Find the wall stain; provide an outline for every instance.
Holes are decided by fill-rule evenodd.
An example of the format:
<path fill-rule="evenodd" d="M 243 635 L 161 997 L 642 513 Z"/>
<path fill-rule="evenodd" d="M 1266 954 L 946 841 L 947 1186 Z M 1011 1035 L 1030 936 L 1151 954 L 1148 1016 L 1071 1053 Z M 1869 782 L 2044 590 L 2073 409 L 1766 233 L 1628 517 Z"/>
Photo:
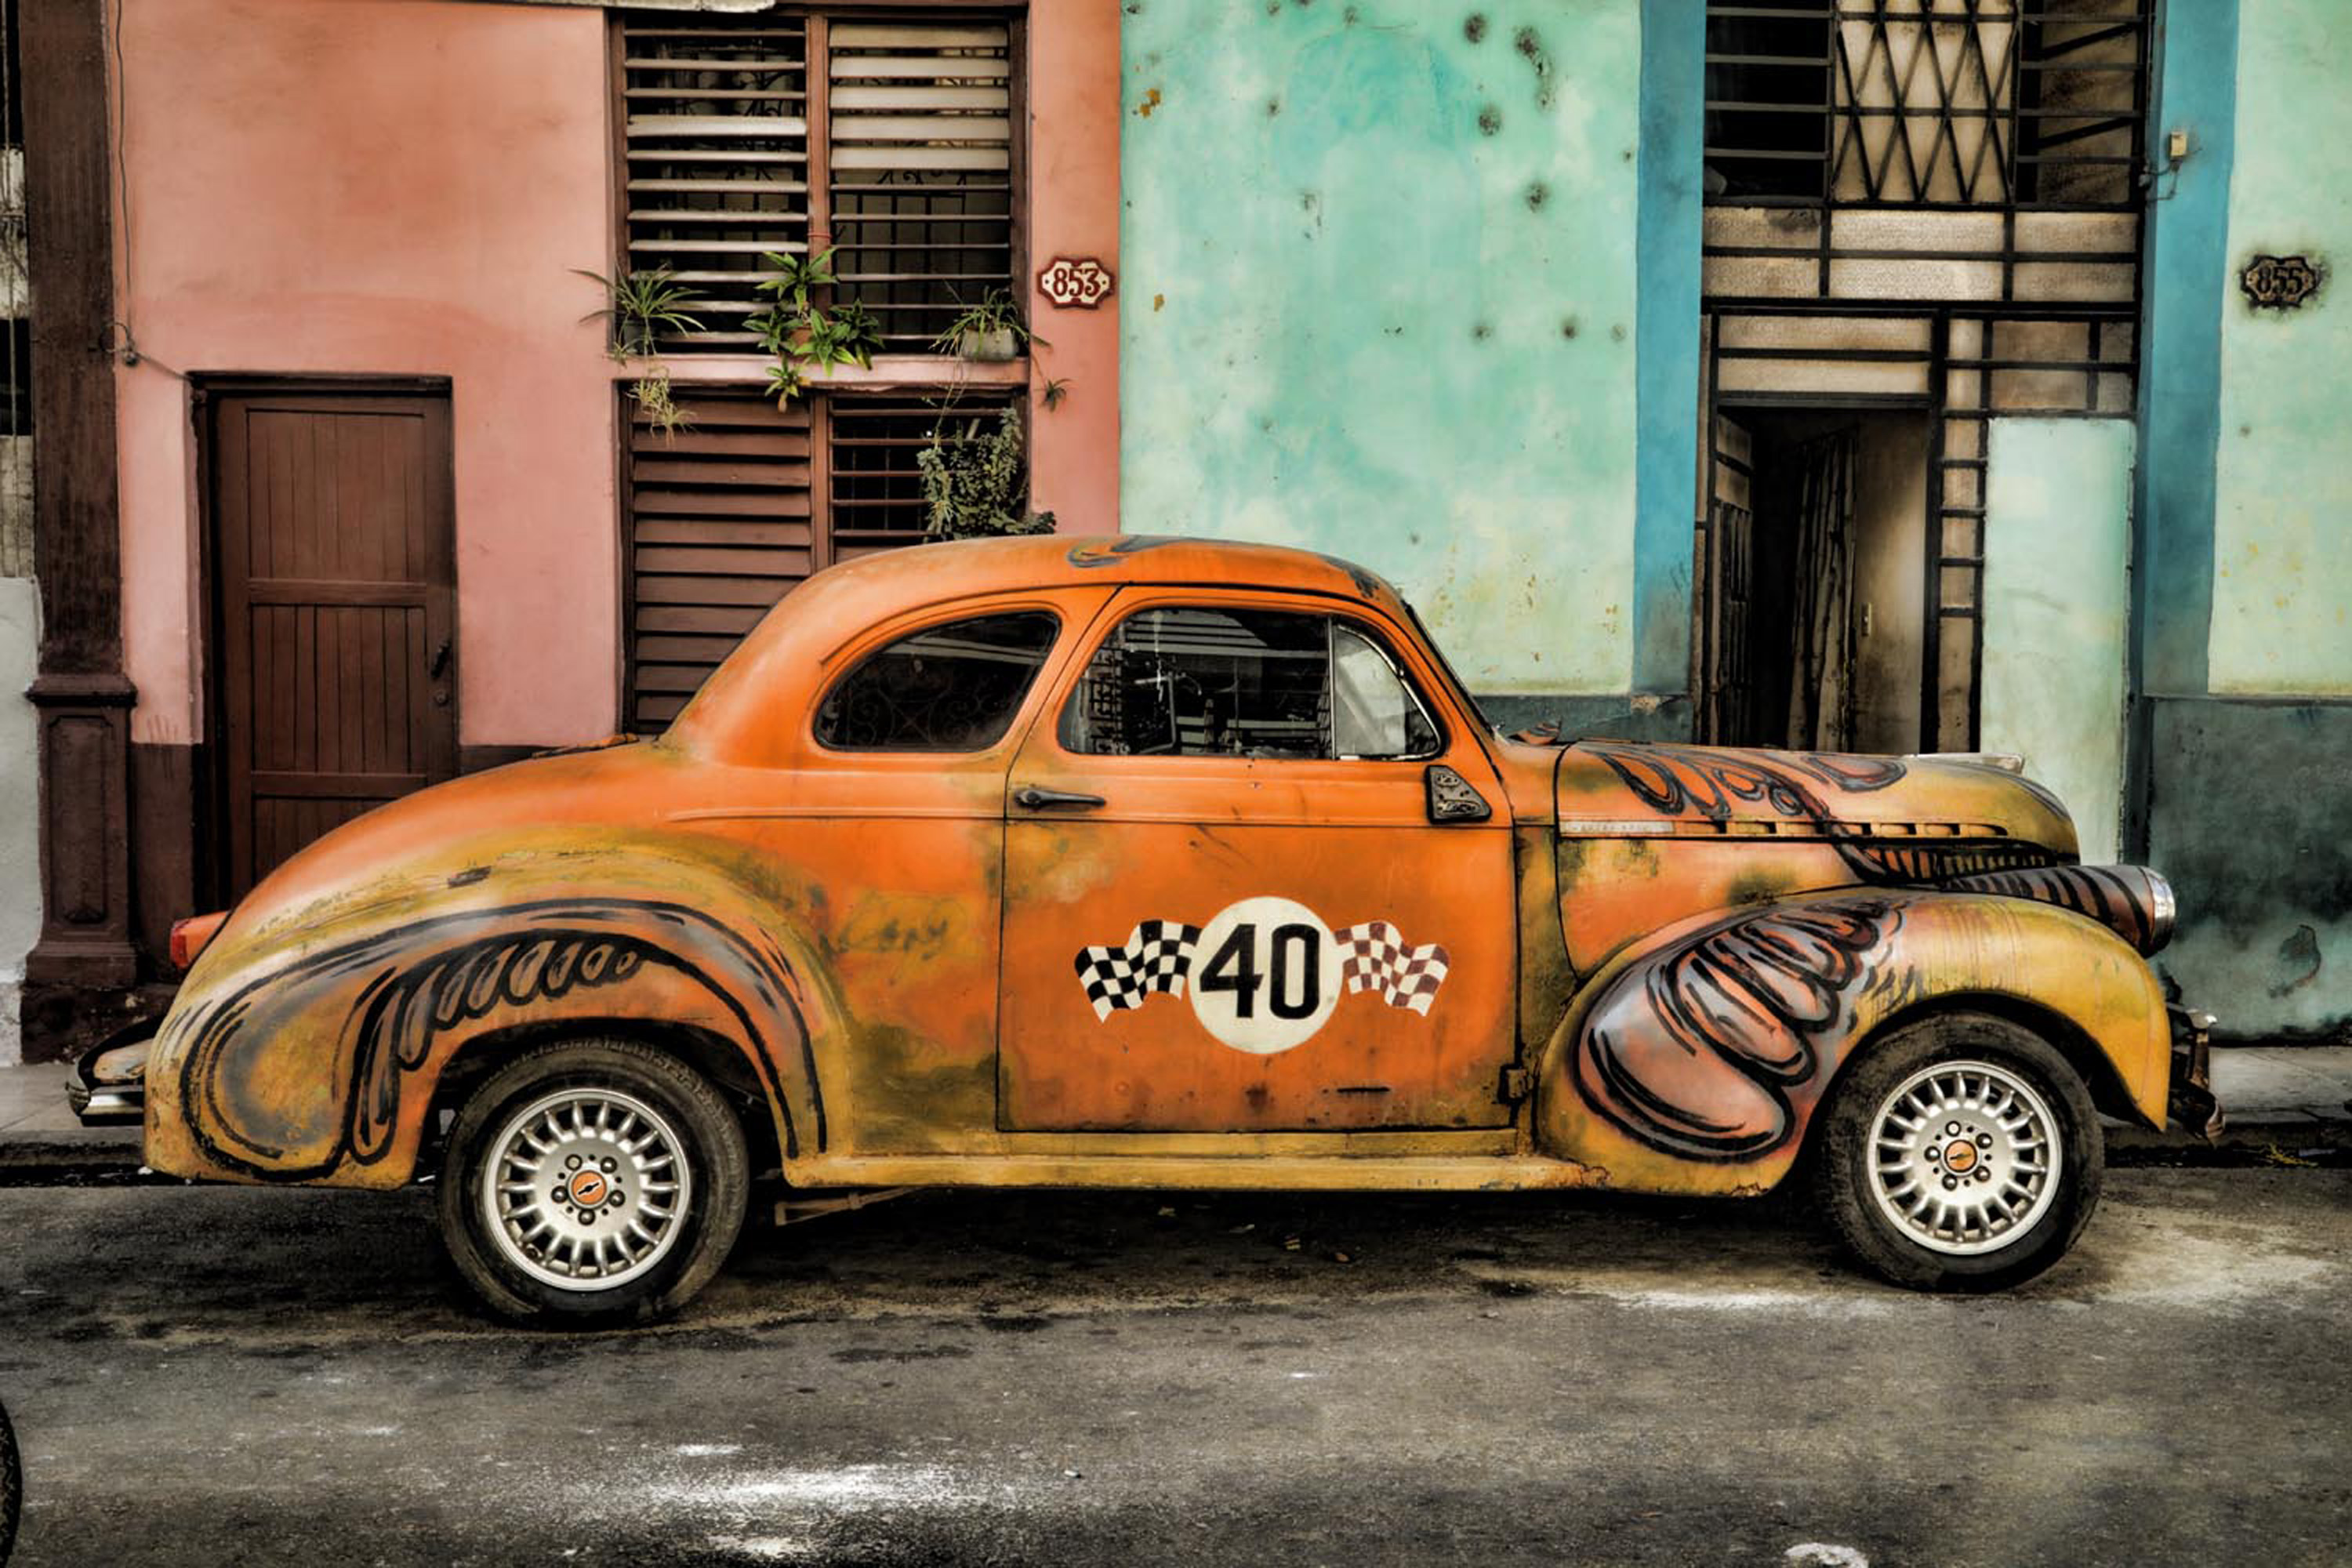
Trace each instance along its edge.
<path fill-rule="evenodd" d="M 1550 188 L 1543 182 L 1539 180 L 1530 183 L 1525 190 L 1524 199 L 1530 211 L 1540 211 L 1549 200 Z"/>
<path fill-rule="evenodd" d="M 2267 988 L 2271 998 L 2281 998 L 2315 982 L 2319 976 L 2323 961 L 2315 928 L 2307 923 L 2299 924 L 2279 946 L 2278 957 L 2283 973 L 2289 976 Z"/>
<path fill-rule="evenodd" d="M 1487 30 L 1487 19 L 1484 14 L 1475 12 L 1465 18 L 1463 29 L 1465 37 L 1473 44 L 1482 41 Z"/>
<path fill-rule="evenodd" d="M 1477 119 L 1477 125 L 1482 133 L 1490 137 L 1497 134 L 1502 128 L 1503 119 L 1499 108 L 1492 103 L 1482 107 Z"/>
<path fill-rule="evenodd" d="M 1537 79 L 1536 100 L 1539 108 L 1549 109 L 1555 101 L 1557 89 L 1553 63 L 1538 35 L 1532 26 L 1522 26 L 1515 37 L 1515 47 L 1517 52 L 1529 62 Z"/>
<path fill-rule="evenodd" d="M 1153 111 L 1162 101 L 1162 95 L 1160 89 L 1152 87 L 1135 111 L 1139 117 L 1150 117 Z"/>

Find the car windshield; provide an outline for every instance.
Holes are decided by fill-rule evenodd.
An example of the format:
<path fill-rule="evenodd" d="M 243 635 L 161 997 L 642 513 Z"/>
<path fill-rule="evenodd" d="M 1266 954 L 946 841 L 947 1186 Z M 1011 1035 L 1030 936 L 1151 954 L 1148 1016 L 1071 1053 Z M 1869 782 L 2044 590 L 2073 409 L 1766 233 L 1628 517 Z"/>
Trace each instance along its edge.
<path fill-rule="evenodd" d="M 1441 677 L 1450 688 L 1462 707 L 1478 725 L 1491 732 L 1500 733 L 1496 724 L 1485 712 L 1452 665 L 1442 644 L 1432 633 L 1414 605 L 1399 594 L 1398 598 L 1412 624 L 1430 651 Z"/>

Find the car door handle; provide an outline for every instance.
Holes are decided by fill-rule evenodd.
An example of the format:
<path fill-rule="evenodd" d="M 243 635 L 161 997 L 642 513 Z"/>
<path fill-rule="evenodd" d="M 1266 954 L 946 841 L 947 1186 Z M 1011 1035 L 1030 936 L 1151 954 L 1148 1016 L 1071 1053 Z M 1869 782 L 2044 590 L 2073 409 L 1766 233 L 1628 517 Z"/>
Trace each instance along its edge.
<path fill-rule="evenodd" d="M 1084 810 L 1099 809 L 1108 804 L 1103 796 L 1087 794 L 1024 786 L 1014 792 L 1013 802 L 1024 809 L 1033 811 L 1063 808 Z"/>

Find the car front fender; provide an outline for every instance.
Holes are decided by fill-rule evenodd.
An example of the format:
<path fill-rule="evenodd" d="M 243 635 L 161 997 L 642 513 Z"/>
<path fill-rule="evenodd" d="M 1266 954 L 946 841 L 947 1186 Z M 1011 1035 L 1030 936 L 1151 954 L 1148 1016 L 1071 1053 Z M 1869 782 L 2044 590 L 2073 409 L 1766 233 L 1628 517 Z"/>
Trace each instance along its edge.
<path fill-rule="evenodd" d="M 1811 1119 L 1843 1068 L 1886 1028 L 1927 1011 L 1977 1006 L 2040 1026 L 2086 1071 L 2101 1101 L 2163 1125 L 2171 1041 L 2162 992 L 2144 958 L 2109 929 L 2068 910 L 2021 898 L 1917 890 L 1857 889 L 1761 906 L 1674 925 L 1614 960 L 1582 987 L 1546 1047 L 1534 1127 L 1539 1151 L 1604 1171 L 1609 1184 L 1637 1190 L 1697 1194 L 1758 1193 L 1777 1184 L 1793 1165 Z"/>
<path fill-rule="evenodd" d="M 201 956 L 162 1028 L 148 1069 L 147 1162 L 184 1176 L 396 1187 L 412 1175 L 435 1088 L 447 1063 L 470 1043 L 524 1026 L 689 1030 L 733 1047 L 763 1089 L 786 1158 L 824 1146 L 826 1121 L 810 1042 L 837 1012 L 813 957 L 739 870 L 656 834 L 623 835 L 590 849 L 502 841 L 499 854 L 421 876 L 417 868 L 259 919 L 235 918 Z"/>

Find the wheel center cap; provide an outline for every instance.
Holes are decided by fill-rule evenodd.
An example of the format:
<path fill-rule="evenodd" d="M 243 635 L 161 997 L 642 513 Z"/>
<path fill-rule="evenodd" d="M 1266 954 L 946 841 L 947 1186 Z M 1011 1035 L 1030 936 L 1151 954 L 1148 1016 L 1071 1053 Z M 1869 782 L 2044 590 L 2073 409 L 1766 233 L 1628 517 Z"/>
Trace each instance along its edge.
<path fill-rule="evenodd" d="M 609 1192 L 609 1184 L 603 1173 L 588 1168 L 575 1173 L 569 1184 L 571 1201 L 583 1207 L 592 1207 L 603 1202 Z"/>
<path fill-rule="evenodd" d="M 1944 1156 L 1946 1168 L 1955 1173 L 1967 1173 L 1975 1168 L 1979 1162 L 1979 1152 L 1972 1142 L 1965 1139 L 1956 1139 L 1947 1146 Z"/>

